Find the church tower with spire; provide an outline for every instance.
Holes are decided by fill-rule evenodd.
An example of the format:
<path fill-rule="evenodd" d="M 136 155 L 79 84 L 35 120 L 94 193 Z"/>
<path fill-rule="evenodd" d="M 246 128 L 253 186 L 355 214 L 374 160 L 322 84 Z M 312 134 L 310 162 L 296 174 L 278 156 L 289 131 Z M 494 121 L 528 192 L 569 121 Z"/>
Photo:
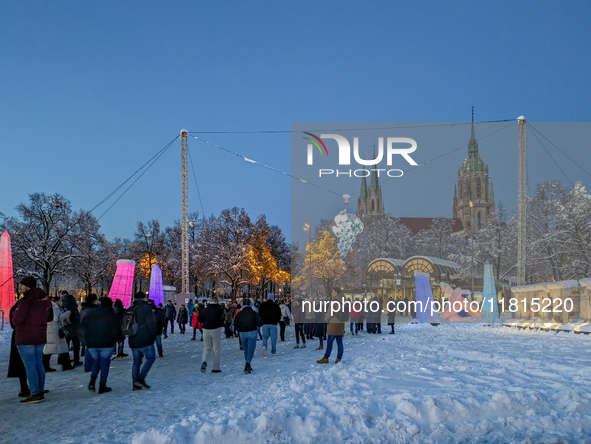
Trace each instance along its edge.
<path fill-rule="evenodd" d="M 457 187 L 454 185 L 453 212 L 453 217 L 460 219 L 465 230 L 473 233 L 485 227 L 489 221 L 493 219 L 495 214 L 495 208 L 493 186 L 492 179 L 489 184 L 488 164 L 480 157 L 478 151 L 478 144 L 475 138 L 474 121 L 474 109 L 472 108 L 471 138 L 468 144 L 468 155 L 461 166 L 458 169 Z"/>
<path fill-rule="evenodd" d="M 357 212 L 357 216 L 361 218 L 365 216 L 381 216 L 385 215 L 381 187 L 379 181 L 378 172 L 374 169 L 378 166 L 371 166 L 370 185 L 368 190 L 365 174 L 365 166 L 363 169 L 364 171 L 361 184 L 361 191 L 358 199 Z M 374 160 L 375 158 L 375 148 L 374 150 Z"/>

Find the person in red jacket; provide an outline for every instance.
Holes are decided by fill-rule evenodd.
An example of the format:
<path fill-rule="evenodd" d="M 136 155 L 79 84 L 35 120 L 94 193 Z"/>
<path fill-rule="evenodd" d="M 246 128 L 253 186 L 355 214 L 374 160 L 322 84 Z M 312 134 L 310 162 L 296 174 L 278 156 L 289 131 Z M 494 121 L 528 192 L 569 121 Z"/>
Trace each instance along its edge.
<path fill-rule="evenodd" d="M 18 301 L 12 319 L 15 329 L 15 343 L 25 366 L 30 388 L 31 395 L 20 402 L 24 404 L 44 402 L 45 387 L 45 372 L 43 364 L 43 349 L 47 341 L 47 323 L 53 320 L 53 308 L 45 292 L 37 286 L 36 278 L 29 276 L 19 281 L 24 291 L 24 297 Z"/>

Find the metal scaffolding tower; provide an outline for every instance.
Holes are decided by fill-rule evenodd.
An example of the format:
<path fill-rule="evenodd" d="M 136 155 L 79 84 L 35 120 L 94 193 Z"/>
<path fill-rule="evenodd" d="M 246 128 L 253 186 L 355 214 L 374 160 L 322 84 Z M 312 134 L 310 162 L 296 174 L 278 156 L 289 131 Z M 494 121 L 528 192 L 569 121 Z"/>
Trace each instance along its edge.
<path fill-rule="evenodd" d="M 518 119 L 518 241 L 517 264 L 517 276 L 519 285 L 524 285 L 526 282 L 526 206 L 527 204 L 526 197 L 526 122 L 524 116 L 519 116 Z"/>
<path fill-rule="evenodd" d="M 181 220 L 182 232 L 181 238 L 182 250 L 182 293 L 189 293 L 189 253 L 188 230 L 188 166 L 187 159 L 188 153 L 187 138 L 188 132 L 186 129 L 182 129 L 180 133 L 181 145 L 181 166 L 182 188 L 182 216 Z"/>

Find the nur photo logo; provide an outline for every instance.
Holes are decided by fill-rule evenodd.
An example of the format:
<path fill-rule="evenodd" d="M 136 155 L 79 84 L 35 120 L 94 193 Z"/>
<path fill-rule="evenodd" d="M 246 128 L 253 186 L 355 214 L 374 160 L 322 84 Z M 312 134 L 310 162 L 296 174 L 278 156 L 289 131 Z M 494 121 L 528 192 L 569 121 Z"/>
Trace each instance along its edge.
<path fill-rule="evenodd" d="M 394 156 L 399 155 L 403 157 L 405 161 L 411 165 L 416 166 L 417 164 L 410 155 L 417 150 L 417 143 L 414 139 L 403 137 L 379 137 L 377 156 L 374 149 L 374 159 L 363 159 L 359 152 L 359 137 L 353 137 L 353 156 L 355 163 L 364 167 L 357 169 L 319 168 L 319 177 L 330 175 L 352 177 L 368 177 L 374 170 L 380 177 L 380 173 L 384 173 L 389 177 L 402 177 L 404 173 L 401 169 L 394 169 L 378 168 L 377 166 L 385 157 L 387 162 L 387 166 L 392 166 Z M 303 133 L 311 137 L 302 137 L 310 143 L 307 144 L 307 165 L 314 165 L 314 160 L 315 146 L 322 156 L 329 155 L 327 147 L 322 139 L 331 139 L 337 142 L 338 150 L 338 166 L 344 166 L 351 165 L 351 145 L 348 139 L 342 135 L 334 134 L 321 134 L 320 137 L 308 132 Z M 365 166 L 373 166 L 373 168 L 365 169 Z"/>

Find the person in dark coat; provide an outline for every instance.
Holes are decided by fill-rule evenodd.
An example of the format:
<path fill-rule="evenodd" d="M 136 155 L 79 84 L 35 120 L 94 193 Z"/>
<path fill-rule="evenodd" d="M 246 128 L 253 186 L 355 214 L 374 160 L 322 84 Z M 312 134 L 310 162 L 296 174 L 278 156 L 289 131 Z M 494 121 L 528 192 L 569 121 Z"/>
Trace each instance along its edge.
<path fill-rule="evenodd" d="M 318 309 L 321 302 L 324 309 L 323 301 L 317 301 L 315 307 L 317 311 L 314 314 L 313 335 L 319 338 L 319 347 L 316 348 L 316 350 L 323 350 L 324 348 L 323 344 L 323 340 L 326 334 L 326 324 L 325 317 L 326 313 L 323 309 L 319 310 Z"/>
<path fill-rule="evenodd" d="M 166 323 L 164 331 L 165 338 L 167 337 L 167 333 L 168 323 L 170 323 L 171 334 L 175 333 L 174 332 L 174 322 L 176 318 L 177 314 L 176 309 L 173 304 L 169 299 L 166 306 L 165 307 L 164 316 Z"/>
<path fill-rule="evenodd" d="M 27 381 L 27 376 L 26 369 L 15 343 L 15 327 L 13 323 L 13 313 L 17 306 L 16 304 L 10 309 L 9 316 L 10 324 L 13 329 L 11 337 L 11 345 L 7 378 L 19 378 L 20 386 L 21 387 L 18 396 L 26 398 L 31 395 Z"/>
<path fill-rule="evenodd" d="M 117 320 L 117 324 L 121 333 L 120 337 L 122 337 L 120 341 L 117 345 L 117 357 L 121 358 L 129 356 L 124 352 L 124 346 L 125 338 L 122 333 L 122 329 L 123 319 L 125 314 L 125 310 L 121 300 L 117 298 L 114 303 L 114 312 Z"/>
<path fill-rule="evenodd" d="M 15 343 L 26 369 L 31 395 L 20 402 L 24 404 L 42 402 L 45 394 L 45 371 L 43 365 L 43 349 L 46 342 L 47 323 L 53 320 L 53 308 L 45 292 L 37 286 L 35 277 L 30 276 L 21 280 L 20 283 L 24 291 L 24 297 L 19 300 L 13 313 L 12 322 L 15 327 Z"/>
<path fill-rule="evenodd" d="M 274 299 L 274 294 L 270 293 L 267 296 L 267 300 L 260 304 L 258 312 L 263 321 L 262 332 L 262 346 L 261 353 L 263 357 L 266 354 L 268 339 L 271 338 L 271 353 L 272 355 L 276 354 L 276 347 L 278 334 L 277 329 L 277 325 L 281 319 L 281 310 Z"/>
<path fill-rule="evenodd" d="M 150 305 L 152 306 L 152 310 L 154 314 L 157 326 L 157 334 L 155 338 L 155 342 L 158 350 L 159 357 L 163 357 L 162 337 L 162 333 L 166 323 L 164 316 L 161 310 L 155 306 L 155 305 L 150 299 Z"/>
<path fill-rule="evenodd" d="M 387 308 L 390 307 L 390 309 L 388 309 L 388 325 L 391 326 L 391 330 L 390 334 L 395 334 L 395 316 L 396 312 L 394 308 L 395 308 L 395 302 L 392 297 L 390 297 L 387 304 L 386 305 Z"/>
<path fill-rule="evenodd" d="M 254 311 L 250 305 L 251 303 L 250 299 L 246 298 L 242 301 L 243 308 L 237 312 L 234 318 L 234 327 L 238 332 L 243 346 L 246 364 L 245 363 L 244 373 L 249 375 L 252 371 L 251 362 L 253 358 L 256 347 L 257 335 L 257 329 L 263 325 L 263 321 L 258 313 Z"/>
<path fill-rule="evenodd" d="M 133 390 L 149 389 L 150 387 L 145 380 L 148 373 L 155 360 L 155 355 L 154 342 L 157 335 L 157 326 L 156 319 L 149 304 L 145 301 L 146 295 L 142 292 L 137 292 L 134 298 L 134 302 L 130 309 L 136 313 L 139 330 L 137 334 L 129 338 L 129 345 L 132 350 L 133 358 L 132 372 Z M 146 361 L 142 367 L 142 358 L 146 357 Z"/>
<path fill-rule="evenodd" d="M 293 305 L 293 309 L 292 313 L 295 326 L 296 345 L 293 347 L 297 349 L 302 348 L 306 348 L 306 340 L 304 332 L 305 318 L 305 313 L 303 313 L 303 309 L 302 304 L 300 299 L 295 299 Z M 300 335 L 302 340 L 302 346 L 299 345 Z"/>
<path fill-rule="evenodd" d="M 219 305 L 217 297 L 214 295 L 206 307 L 199 312 L 199 321 L 203 327 L 203 336 L 204 346 L 203 350 L 201 372 L 205 372 L 209 356 L 213 351 L 213 360 L 212 373 L 221 373 L 220 362 L 221 334 L 220 329 L 224 323 L 224 309 Z"/>
<path fill-rule="evenodd" d="M 109 297 L 103 297 L 99 306 L 85 313 L 80 324 L 80 329 L 84 336 L 86 341 L 88 353 L 92 356 L 93 362 L 91 373 L 90 382 L 88 386 L 89 390 L 94 391 L 97 377 L 100 371 L 99 394 L 110 392 L 112 389 L 106 385 L 109 371 L 112 353 L 116 343 L 122 341 L 122 335 L 121 328 L 117 322 L 117 318 L 112 307 L 113 303 Z"/>
<path fill-rule="evenodd" d="M 62 308 L 71 312 L 68 325 L 66 327 L 68 334 L 66 338 L 69 347 L 73 347 L 74 359 L 73 366 L 83 365 L 80 359 L 80 340 L 79 336 L 80 314 L 75 298 L 66 291 L 62 291 Z"/>
<path fill-rule="evenodd" d="M 235 307 L 231 304 L 233 303 L 228 303 L 225 308 L 224 311 L 224 318 L 225 334 L 226 338 L 231 338 L 233 337 L 232 328 L 231 328 L 235 311 Z"/>
<path fill-rule="evenodd" d="M 179 311 L 177 318 L 178 324 L 179 324 L 180 334 L 185 334 L 186 326 L 189 320 L 188 314 L 188 310 L 186 308 L 184 304 L 182 304 Z"/>

